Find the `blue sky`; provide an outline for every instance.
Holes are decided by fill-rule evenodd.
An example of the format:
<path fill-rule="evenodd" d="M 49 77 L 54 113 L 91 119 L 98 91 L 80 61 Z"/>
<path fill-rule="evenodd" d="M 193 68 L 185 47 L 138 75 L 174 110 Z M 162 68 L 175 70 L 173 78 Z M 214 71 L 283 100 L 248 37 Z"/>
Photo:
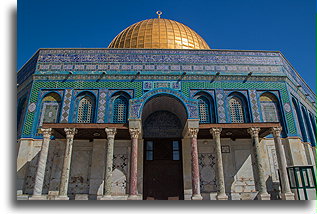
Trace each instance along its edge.
<path fill-rule="evenodd" d="M 315 30 L 316 24 L 315 18 L 316 6 L 314 0 L 203 0 L 177 0 L 144 1 L 138 0 L 131 1 L 123 0 L 119 1 L 91 0 L 87 1 L 81 0 L 18 0 L 18 69 L 40 48 L 106 48 L 113 38 L 126 27 L 141 20 L 158 17 L 155 13 L 158 10 L 164 11 L 162 17 L 178 21 L 192 28 L 205 39 L 211 48 L 218 49 L 263 50 L 280 50 L 311 87 L 315 91 L 316 69 L 315 41 L 316 35 Z"/>

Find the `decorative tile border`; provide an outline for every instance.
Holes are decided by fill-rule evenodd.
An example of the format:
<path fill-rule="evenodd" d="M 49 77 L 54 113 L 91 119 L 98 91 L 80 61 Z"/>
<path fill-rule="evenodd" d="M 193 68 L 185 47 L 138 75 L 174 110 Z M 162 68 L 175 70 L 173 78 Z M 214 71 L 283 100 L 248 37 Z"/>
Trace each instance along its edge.
<path fill-rule="evenodd" d="M 251 109 L 253 120 L 255 122 L 261 122 L 259 111 L 259 109 L 257 101 L 257 95 L 256 90 L 249 90 L 249 95 L 250 99 Z"/>
<path fill-rule="evenodd" d="M 143 81 L 143 90 L 152 90 L 158 88 L 170 88 L 176 90 L 181 90 L 181 82 L 179 81 Z"/>
<path fill-rule="evenodd" d="M 104 123 L 105 121 L 104 122 L 106 105 L 107 99 L 106 101 L 107 91 L 109 90 L 105 89 L 100 89 L 99 93 L 99 97 L 98 102 L 99 100 L 98 108 L 97 119 L 97 123 Z"/>
<path fill-rule="evenodd" d="M 65 94 L 64 96 L 62 110 L 61 117 L 60 119 L 61 123 L 67 123 L 69 120 L 70 109 L 72 97 L 72 94 L 73 90 L 71 89 L 67 89 L 65 90 Z"/>

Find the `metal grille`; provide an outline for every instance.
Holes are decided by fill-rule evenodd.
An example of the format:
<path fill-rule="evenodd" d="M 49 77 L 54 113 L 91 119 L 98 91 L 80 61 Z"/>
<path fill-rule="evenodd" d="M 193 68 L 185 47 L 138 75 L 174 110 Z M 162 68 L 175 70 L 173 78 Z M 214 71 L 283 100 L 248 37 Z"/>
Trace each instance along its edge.
<path fill-rule="evenodd" d="M 229 104 L 230 112 L 231 122 L 234 123 L 244 123 L 244 117 L 243 106 L 241 100 L 238 98 L 234 97 L 230 99 Z"/>
<path fill-rule="evenodd" d="M 92 100 L 88 97 L 84 97 L 80 100 L 79 104 L 78 109 L 77 123 L 91 123 L 93 118 L 93 104 Z"/>
<path fill-rule="evenodd" d="M 198 99 L 199 103 L 199 111 L 200 123 L 210 123 L 210 116 L 209 103 L 207 99 L 203 97 L 199 97 Z"/>
<path fill-rule="evenodd" d="M 114 109 L 113 122 L 116 123 L 126 123 L 127 121 L 127 103 L 128 105 L 126 98 L 125 98 L 121 96 L 117 98 L 116 99 L 114 102 Z"/>

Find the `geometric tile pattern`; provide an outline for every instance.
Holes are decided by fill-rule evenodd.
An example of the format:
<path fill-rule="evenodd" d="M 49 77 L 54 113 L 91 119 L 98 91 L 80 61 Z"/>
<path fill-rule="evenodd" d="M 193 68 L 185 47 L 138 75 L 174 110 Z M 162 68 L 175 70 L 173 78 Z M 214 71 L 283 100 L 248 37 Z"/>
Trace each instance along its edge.
<path fill-rule="evenodd" d="M 65 95 L 64 97 L 62 110 L 61 119 L 60 118 L 61 123 L 68 123 L 69 119 L 70 108 L 71 104 L 72 96 L 72 89 L 66 89 L 65 91 Z"/>
<path fill-rule="evenodd" d="M 116 169 L 120 170 L 122 172 L 126 175 L 128 174 L 128 159 L 126 154 L 114 154 L 113 157 L 113 167 L 112 165 L 113 170 Z"/>
<path fill-rule="evenodd" d="M 80 89 L 99 90 L 108 88 L 120 90 L 125 89 L 132 90 L 135 98 L 141 97 L 143 94 L 143 86 L 142 81 L 117 81 L 113 80 L 103 81 L 81 81 L 79 86 L 79 82 L 73 81 L 35 80 L 32 84 L 32 90 L 30 96 L 29 103 L 35 103 L 37 110 L 32 112 L 27 112 L 25 119 L 22 137 L 32 137 L 36 131 L 36 125 L 38 124 L 36 120 L 40 104 L 39 95 L 43 89 L 49 89 L 51 90 L 55 88 L 58 90 L 65 89 L 65 93 L 62 107 L 61 122 L 69 122 L 69 117 L 71 101 L 72 91 L 70 88 Z M 255 81 L 254 82 L 248 81 L 244 83 L 240 81 L 217 81 L 212 82 L 208 81 L 190 81 L 182 80 L 182 86 L 178 96 L 185 100 L 189 98 L 191 90 L 216 90 L 216 103 L 215 107 L 218 112 L 219 123 L 226 123 L 225 109 L 227 109 L 224 102 L 224 94 L 223 89 L 250 90 L 254 90 L 258 88 L 273 90 L 279 90 L 281 101 L 281 107 L 286 103 L 290 103 L 286 83 L 281 82 Z M 297 134 L 293 115 L 292 111 L 288 112 L 284 112 L 287 128 L 287 132 L 292 135 Z M 134 112 L 141 107 L 132 105 L 129 111 Z M 153 89 L 157 92 L 167 89 Z M 255 113 L 256 108 L 252 109 L 252 113 Z M 134 103 L 137 105 L 141 105 L 141 103 Z M 135 106 L 135 110 L 131 109 Z M 250 96 L 249 99 L 253 99 Z M 102 117 L 98 117 L 99 120 Z M 197 115 L 198 117 L 198 110 Z"/>
<path fill-rule="evenodd" d="M 105 114 L 106 102 L 106 97 L 107 89 L 100 89 L 99 96 L 98 112 L 97 117 L 97 123 L 104 123 Z"/>
<path fill-rule="evenodd" d="M 226 119 L 225 108 L 224 104 L 225 100 L 224 91 L 222 90 L 216 90 L 216 96 L 217 104 L 218 116 L 219 118 L 218 119 L 219 123 L 226 123 Z"/>
<path fill-rule="evenodd" d="M 200 186 L 201 192 L 206 193 L 215 192 L 217 191 L 216 172 L 216 158 L 214 153 L 200 153 L 198 156 L 199 165 L 200 179 Z"/>
<path fill-rule="evenodd" d="M 261 121 L 260 117 L 259 110 L 257 102 L 257 97 L 256 90 L 249 90 L 250 101 L 251 105 L 251 110 L 253 118 L 253 122 L 259 122 Z"/>

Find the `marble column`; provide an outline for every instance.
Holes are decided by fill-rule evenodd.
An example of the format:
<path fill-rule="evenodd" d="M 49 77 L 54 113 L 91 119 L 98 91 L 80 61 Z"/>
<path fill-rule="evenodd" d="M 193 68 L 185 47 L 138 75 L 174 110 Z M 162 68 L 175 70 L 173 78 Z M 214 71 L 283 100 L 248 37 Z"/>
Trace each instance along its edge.
<path fill-rule="evenodd" d="M 130 167 L 130 193 L 128 197 L 128 200 L 137 200 L 139 199 L 138 195 L 137 186 L 137 167 L 138 149 L 138 140 L 140 133 L 140 129 L 136 128 L 130 128 L 129 130 L 131 137 L 131 148 Z"/>
<path fill-rule="evenodd" d="M 221 135 L 222 128 L 213 128 L 209 130 L 211 131 L 210 132 L 213 136 L 214 141 L 215 140 L 216 159 L 216 164 L 217 172 L 216 177 L 217 175 L 217 184 L 218 188 L 217 197 L 216 195 L 217 200 L 228 200 L 228 197 L 225 192 L 225 183 L 224 174 L 222 157 L 221 148 L 220 133 Z"/>
<path fill-rule="evenodd" d="M 38 167 L 36 172 L 34 188 L 32 197 L 30 197 L 30 200 L 44 200 L 48 197 L 44 196 L 42 196 L 43 184 L 44 183 L 45 171 L 47 160 L 49 146 L 52 129 L 50 128 L 43 128 L 40 130 L 43 135 L 43 141 L 42 145 L 38 162 Z"/>
<path fill-rule="evenodd" d="M 287 165 L 284 148 L 282 144 L 281 137 L 280 138 L 282 129 L 281 127 L 273 127 L 271 130 L 272 133 L 274 137 L 275 148 L 276 150 L 276 154 L 278 162 L 280 177 L 280 181 L 282 188 L 281 192 L 281 196 L 283 200 L 295 200 L 295 196 L 294 195 L 291 191 L 290 184 L 287 172 Z"/>
<path fill-rule="evenodd" d="M 77 132 L 78 131 L 74 128 L 64 128 L 64 130 L 66 134 L 66 146 L 65 150 L 63 166 L 62 171 L 60 184 L 58 200 L 67 200 L 69 199 L 67 195 L 68 187 L 69 180 L 70 168 L 72 153 L 72 148 L 73 144 L 74 136 Z"/>
<path fill-rule="evenodd" d="M 248 129 L 248 133 L 251 135 L 253 144 L 254 144 L 255 156 L 255 163 L 258 174 L 258 186 L 259 190 L 257 198 L 259 199 L 257 200 L 270 200 L 270 194 L 268 194 L 266 184 L 266 182 L 264 170 L 264 166 L 261 151 L 259 139 L 259 134 L 260 128 L 253 127 Z"/>
<path fill-rule="evenodd" d="M 192 195 L 191 199 L 194 200 L 202 200 L 202 197 L 200 191 L 200 179 L 199 170 L 198 153 L 197 136 L 199 129 L 197 128 L 189 128 L 189 132 L 191 143 L 191 155 L 192 163 L 191 161 L 192 171 Z"/>
<path fill-rule="evenodd" d="M 110 200 L 112 199 L 111 195 L 112 179 L 112 171 L 113 160 L 114 144 L 114 140 L 116 132 L 116 128 L 106 128 L 105 130 L 107 134 L 107 143 L 106 162 L 105 172 L 104 189 L 104 195 L 101 200 Z"/>

